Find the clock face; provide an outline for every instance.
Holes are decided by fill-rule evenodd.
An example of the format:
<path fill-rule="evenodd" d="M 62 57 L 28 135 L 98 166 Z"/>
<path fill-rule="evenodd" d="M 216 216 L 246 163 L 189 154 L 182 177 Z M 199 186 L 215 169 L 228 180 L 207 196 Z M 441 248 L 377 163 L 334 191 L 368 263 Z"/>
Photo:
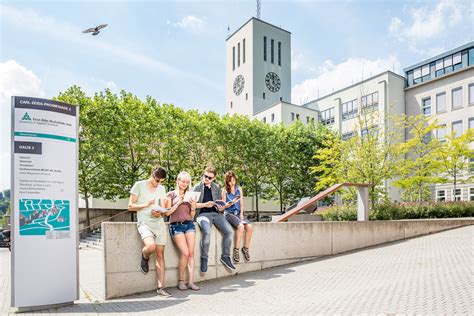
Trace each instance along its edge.
<path fill-rule="evenodd" d="M 245 82 L 244 77 L 241 75 L 239 75 L 235 78 L 233 86 L 233 90 L 236 96 L 240 95 L 244 88 Z"/>
<path fill-rule="evenodd" d="M 268 72 L 265 78 L 265 82 L 267 87 L 271 92 L 275 92 L 279 91 L 281 84 L 280 78 L 279 77 L 276 73 L 272 72 Z"/>

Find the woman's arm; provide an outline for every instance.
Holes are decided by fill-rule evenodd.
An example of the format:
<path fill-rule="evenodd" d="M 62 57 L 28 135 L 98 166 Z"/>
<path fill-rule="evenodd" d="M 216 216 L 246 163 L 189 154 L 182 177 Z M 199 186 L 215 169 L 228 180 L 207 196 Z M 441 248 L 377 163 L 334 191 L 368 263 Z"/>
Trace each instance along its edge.
<path fill-rule="evenodd" d="M 163 207 L 168 208 L 170 208 L 171 209 L 167 212 L 163 214 L 167 216 L 168 216 L 175 212 L 179 206 L 183 203 L 183 199 L 181 198 L 179 198 L 177 203 L 173 206 L 171 206 L 172 202 L 171 197 L 167 197 L 164 202 L 165 206 Z"/>
<path fill-rule="evenodd" d="M 196 206 L 197 204 L 195 200 L 194 199 L 190 199 L 191 208 L 190 211 L 191 218 L 195 218 L 194 217 L 196 213 Z"/>

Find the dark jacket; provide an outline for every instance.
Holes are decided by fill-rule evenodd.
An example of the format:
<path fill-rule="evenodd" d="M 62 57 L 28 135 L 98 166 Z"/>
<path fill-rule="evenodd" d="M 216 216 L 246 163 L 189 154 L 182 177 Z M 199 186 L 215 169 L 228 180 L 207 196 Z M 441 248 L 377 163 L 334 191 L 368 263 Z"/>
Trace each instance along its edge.
<path fill-rule="evenodd" d="M 222 197 L 220 186 L 213 182 L 211 184 L 211 189 L 212 199 L 213 201 L 220 200 Z M 201 193 L 197 203 L 202 203 L 204 196 L 204 188 L 205 186 L 202 180 L 199 184 L 194 187 L 193 191 Z M 196 210 L 198 215 L 202 209 L 198 208 Z"/>

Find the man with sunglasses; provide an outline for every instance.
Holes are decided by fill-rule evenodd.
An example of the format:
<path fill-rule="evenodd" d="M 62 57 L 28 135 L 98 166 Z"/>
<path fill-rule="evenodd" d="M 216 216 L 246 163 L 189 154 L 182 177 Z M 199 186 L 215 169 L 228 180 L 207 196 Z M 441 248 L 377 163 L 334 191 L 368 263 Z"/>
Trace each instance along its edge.
<path fill-rule="evenodd" d="M 230 258 L 230 252 L 232 241 L 233 230 L 231 226 L 225 218 L 222 212 L 222 207 L 216 205 L 214 201 L 221 199 L 221 192 L 219 186 L 212 181 L 215 179 L 216 172 L 214 168 L 209 167 L 204 171 L 203 179 L 199 184 L 194 187 L 194 191 L 201 193 L 198 201 L 196 205 L 198 213 L 199 214 L 196 220 L 200 226 L 202 235 L 201 248 L 201 272 L 203 273 L 207 272 L 208 264 L 208 254 L 210 242 L 211 229 L 213 224 L 216 226 L 217 230 L 223 234 L 223 246 L 222 255 L 220 260 L 222 264 L 231 270 L 236 270 Z"/>

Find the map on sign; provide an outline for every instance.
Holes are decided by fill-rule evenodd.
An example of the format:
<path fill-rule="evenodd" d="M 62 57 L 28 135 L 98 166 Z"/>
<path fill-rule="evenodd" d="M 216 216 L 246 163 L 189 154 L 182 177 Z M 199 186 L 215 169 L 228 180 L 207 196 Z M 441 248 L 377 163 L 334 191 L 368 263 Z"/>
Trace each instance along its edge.
<path fill-rule="evenodd" d="M 19 199 L 19 223 L 20 227 L 19 229 L 20 235 L 47 235 L 52 232 L 58 231 L 69 232 L 70 228 L 70 201 L 66 200 L 34 199 Z"/>

